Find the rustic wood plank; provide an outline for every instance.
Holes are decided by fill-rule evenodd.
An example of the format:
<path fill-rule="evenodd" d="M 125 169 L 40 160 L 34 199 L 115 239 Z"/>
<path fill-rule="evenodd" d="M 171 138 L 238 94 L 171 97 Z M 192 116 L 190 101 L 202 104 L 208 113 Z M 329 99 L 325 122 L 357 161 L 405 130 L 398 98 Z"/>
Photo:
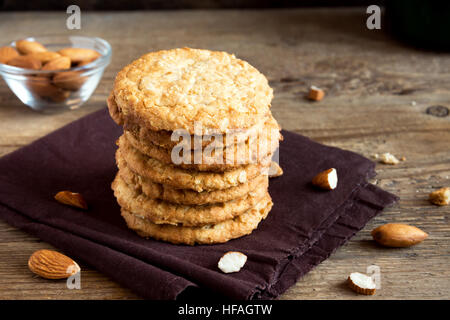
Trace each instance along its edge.
<path fill-rule="evenodd" d="M 437 117 L 426 112 L 429 107 L 439 105 L 450 109 L 450 55 L 416 50 L 397 43 L 382 31 L 370 31 L 365 28 L 363 9 L 291 9 L 258 11 L 208 11 L 83 13 L 82 31 L 68 31 L 64 29 L 65 13 L 0 13 L 0 32 L 11 40 L 34 34 L 78 34 L 99 36 L 108 40 L 114 49 L 112 62 L 91 99 L 79 110 L 52 115 L 37 114 L 21 104 L 4 84 L 0 86 L 0 157 L 80 117 L 103 107 L 115 75 L 122 67 L 141 54 L 158 49 L 187 46 L 229 51 L 250 62 L 266 74 L 275 90 L 273 113 L 285 129 L 296 131 L 323 143 L 355 151 L 369 157 L 375 153 L 390 152 L 408 159 L 396 166 L 377 164 L 377 176 L 372 182 L 400 196 L 400 202 L 373 220 L 349 242 L 285 293 L 283 299 L 450 299 L 449 207 L 436 207 L 427 202 L 428 193 L 437 188 L 450 185 L 450 117 Z M 33 251 L 51 246 L 0 221 L 0 299 L 134 299 L 138 297 L 82 263 L 82 291 L 65 290 L 65 283 L 48 281 L 33 276 L 26 268 L 26 261 Z M 370 229 L 387 222 L 402 222 L 416 225 L 430 234 L 429 239 L 416 247 L 403 249 L 388 249 L 379 247 L 371 241 Z M 382 287 L 374 297 L 358 296 L 346 288 L 344 282 L 349 273 L 355 271 L 363 272 L 371 263 L 381 267 Z M 305 99 L 308 87 L 313 84 L 327 91 L 324 101 L 312 103 Z"/>

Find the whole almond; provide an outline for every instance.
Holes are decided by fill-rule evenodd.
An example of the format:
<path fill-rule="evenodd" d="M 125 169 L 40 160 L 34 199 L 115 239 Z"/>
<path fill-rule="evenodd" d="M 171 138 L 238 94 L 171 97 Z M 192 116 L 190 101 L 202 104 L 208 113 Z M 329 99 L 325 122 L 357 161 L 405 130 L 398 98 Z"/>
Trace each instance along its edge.
<path fill-rule="evenodd" d="M 49 250 L 40 250 L 33 253 L 28 262 L 28 266 L 31 271 L 36 274 L 44 278 L 49 279 L 63 279 L 80 272 L 80 268 L 77 263 L 70 258 L 62 254 L 55 251 Z"/>
<path fill-rule="evenodd" d="M 18 56 L 8 61 L 7 64 L 13 66 L 25 69 L 29 69 L 36 70 L 40 69 L 42 65 L 41 61 L 30 56 Z"/>
<path fill-rule="evenodd" d="M 76 193 L 69 191 L 61 191 L 56 194 L 55 197 L 56 200 L 61 203 L 79 208 L 84 209 L 88 209 L 87 203 L 86 202 L 83 197 L 80 193 Z"/>
<path fill-rule="evenodd" d="M 53 83 L 58 87 L 69 90 L 74 91 L 76 91 L 80 89 L 87 79 L 87 77 L 83 77 L 80 72 L 74 71 L 68 71 L 66 72 L 61 72 L 54 75 L 53 79 Z"/>
<path fill-rule="evenodd" d="M 95 50 L 91 49 L 81 48 L 66 48 L 58 51 L 59 54 L 69 57 L 73 63 L 78 63 L 88 61 L 92 61 L 99 57 L 100 53 Z"/>
<path fill-rule="evenodd" d="M 62 56 L 55 59 L 51 60 L 45 64 L 42 68 L 42 70 L 61 70 L 70 69 L 71 66 L 71 62 L 70 58 L 63 56 Z"/>
<path fill-rule="evenodd" d="M 48 50 L 41 43 L 34 41 L 22 40 L 18 40 L 20 41 L 16 41 L 16 47 L 18 51 L 22 54 L 28 54 L 38 52 L 43 52 Z"/>
<path fill-rule="evenodd" d="M 6 63 L 10 60 L 18 56 L 19 56 L 19 54 L 14 48 L 6 46 L 7 47 L 0 47 L 0 63 L 6 64 L 4 63 Z"/>
<path fill-rule="evenodd" d="M 48 77 L 42 77 L 44 76 L 39 77 L 29 77 L 26 83 L 26 87 L 29 89 L 32 94 L 44 99 L 50 100 L 54 102 L 62 102 L 68 98 L 70 94 L 70 92 L 57 87 L 53 85 Z"/>
<path fill-rule="evenodd" d="M 57 58 L 61 57 L 61 55 L 55 52 L 49 51 L 45 51 L 43 52 L 37 52 L 29 54 L 29 56 L 30 56 L 37 59 L 41 61 L 42 64 L 44 64 L 48 62 Z"/>
<path fill-rule="evenodd" d="M 90 64 L 95 61 L 98 57 L 95 58 L 91 60 L 88 60 L 80 62 L 76 64 L 76 67 L 80 67 Z"/>
<path fill-rule="evenodd" d="M 408 247 L 417 244 L 421 242 L 428 237 L 428 234 L 416 227 L 404 224 L 389 223 L 373 229 L 371 233 L 374 240 L 380 244 L 384 246 L 393 247 Z"/>

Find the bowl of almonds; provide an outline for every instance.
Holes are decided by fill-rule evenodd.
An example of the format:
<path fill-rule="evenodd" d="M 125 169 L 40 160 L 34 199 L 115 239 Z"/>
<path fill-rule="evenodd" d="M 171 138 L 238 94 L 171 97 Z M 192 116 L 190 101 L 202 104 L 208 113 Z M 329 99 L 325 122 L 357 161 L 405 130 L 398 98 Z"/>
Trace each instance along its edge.
<path fill-rule="evenodd" d="M 9 87 L 22 102 L 33 109 L 39 111 L 49 112 L 67 109 L 76 109 L 87 101 L 96 88 L 111 58 L 111 48 L 108 42 L 100 38 L 79 36 L 59 37 L 32 37 L 15 41 L 7 45 L 0 47 L 0 73 Z"/>

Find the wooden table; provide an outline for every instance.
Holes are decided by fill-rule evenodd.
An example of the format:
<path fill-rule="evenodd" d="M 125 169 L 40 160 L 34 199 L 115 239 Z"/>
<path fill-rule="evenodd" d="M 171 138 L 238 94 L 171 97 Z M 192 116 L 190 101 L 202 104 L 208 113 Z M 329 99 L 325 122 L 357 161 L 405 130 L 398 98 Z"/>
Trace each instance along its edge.
<path fill-rule="evenodd" d="M 246 11 L 185 11 L 161 12 L 82 13 L 82 29 L 78 32 L 65 30 L 66 13 L 0 13 L 0 33 L 3 41 L 18 39 L 30 35 L 80 35 L 99 36 L 109 41 L 113 48 L 113 59 L 95 93 L 81 109 L 49 116 L 35 113 L 22 104 L 9 90 L 5 84 L 0 85 L 0 156 L 9 153 L 89 113 L 105 107 L 105 101 L 117 71 L 132 60 L 149 51 L 186 46 L 229 51 L 250 62 L 266 75 L 275 91 L 273 113 L 284 128 L 304 134 L 319 142 L 355 151 L 368 157 L 376 153 L 390 152 L 408 159 L 395 166 L 378 164 L 375 184 L 401 197 L 400 202 L 373 220 L 348 243 L 282 295 L 282 299 L 450 299 L 449 207 L 432 206 L 427 200 L 428 194 L 437 188 L 450 185 L 450 65 L 450 54 L 419 51 L 398 43 L 383 32 L 366 30 L 365 13 L 363 9 L 317 9 Z M 51 246 L 0 221 L 0 299 L 136 299 L 136 295 L 86 265 L 82 265 L 82 290 L 67 290 L 64 281 L 49 281 L 33 276 L 27 269 L 27 258 L 36 250 Z M 418 226 L 431 235 L 426 241 L 412 248 L 390 249 L 378 247 L 371 239 L 370 232 L 374 227 L 389 222 L 400 222 Z M 357 296 L 345 286 L 345 280 L 350 272 L 364 272 L 371 263 L 381 267 L 381 288 L 374 297 Z M 304 98 L 310 85 L 319 86 L 327 92 L 324 101 L 312 103 Z"/>

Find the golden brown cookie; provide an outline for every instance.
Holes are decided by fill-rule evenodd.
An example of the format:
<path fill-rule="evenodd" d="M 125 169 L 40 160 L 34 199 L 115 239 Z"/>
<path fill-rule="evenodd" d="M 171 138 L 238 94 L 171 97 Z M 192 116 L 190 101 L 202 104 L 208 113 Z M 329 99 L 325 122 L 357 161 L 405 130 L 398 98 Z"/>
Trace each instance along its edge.
<path fill-rule="evenodd" d="M 149 179 L 157 183 L 165 184 L 180 189 L 191 189 L 198 192 L 230 188 L 237 186 L 250 180 L 261 174 L 267 174 L 267 170 L 270 165 L 271 159 L 269 158 L 263 160 L 261 164 L 250 164 L 228 171 L 219 173 L 211 172 L 204 172 L 192 171 L 179 168 L 173 165 L 165 164 L 155 159 L 149 157 L 141 153 L 130 144 L 123 135 L 117 141 L 119 148 L 116 153 L 116 162 L 119 163 L 123 159 L 131 170 L 141 176 Z"/>
<path fill-rule="evenodd" d="M 268 175 L 261 175 L 237 186 L 221 190 L 197 192 L 193 190 L 185 189 L 178 189 L 167 185 L 156 183 L 150 180 L 136 174 L 131 170 L 128 167 L 124 161 L 120 161 L 118 173 L 123 180 L 131 187 L 131 186 L 138 190 L 148 197 L 154 199 L 159 199 L 178 204 L 191 205 L 200 205 L 212 203 L 224 202 L 243 197 L 248 193 L 253 191 L 259 186 L 268 183 Z"/>
<path fill-rule="evenodd" d="M 144 194 L 129 186 L 117 175 L 112 185 L 116 199 L 121 207 L 133 213 L 144 217 L 155 224 L 169 224 L 183 226 L 203 226 L 209 224 L 213 224 L 236 217 L 254 206 L 263 198 L 268 194 L 267 190 L 268 184 L 262 185 L 242 198 L 237 199 L 221 203 L 217 203 L 205 205 L 195 205 L 191 206 L 175 204 L 161 200 L 148 198 Z"/>
<path fill-rule="evenodd" d="M 208 244 L 221 243 L 250 234 L 257 227 L 261 220 L 265 219 L 270 211 L 273 204 L 269 195 L 263 199 L 253 208 L 233 219 L 224 221 L 217 224 L 200 227 L 182 227 L 170 225 L 159 224 L 155 224 L 140 216 L 131 213 L 124 209 L 120 210 L 129 228 L 134 230 L 141 236 L 146 238 L 151 237 L 155 239 L 177 244 L 186 244 L 190 245 L 199 244 Z"/>
<path fill-rule="evenodd" d="M 219 132 L 224 132 L 228 129 L 242 129 L 252 127 L 269 112 L 273 93 L 265 76 L 248 63 L 228 53 L 197 49 L 182 48 L 148 53 L 130 64 L 120 71 L 116 77 L 113 90 L 115 101 L 124 119 L 130 116 L 139 121 L 140 125 L 155 131 L 162 130 L 172 131 L 178 129 L 185 129 L 191 134 L 195 133 L 194 128 L 196 123 L 205 128 Z"/>
<path fill-rule="evenodd" d="M 253 163 L 259 163 L 261 160 L 271 156 L 279 146 L 279 141 L 281 137 L 278 124 L 273 117 L 270 117 L 265 126 L 257 137 L 248 139 L 246 143 L 234 144 L 225 148 L 212 146 L 201 150 L 188 150 L 187 157 L 188 162 L 177 164 L 181 168 L 199 171 L 208 171 L 221 172 L 234 169 L 243 165 Z M 130 144 L 144 154 L 167 164 L 172 164 L 172 149 L 166 149 L 158 146 L 140 141 L 130 132 L 124 130 L 124 135 Z M 199 153 L 201 160 L 198 164 L 194 164 L 195 152 Z M 181 158 L 182 153 L 178 152 L 178 157 Z"/>
<path fill-rule="evenodd" d="M 139 120 L 133 118 L 130 114 L 125 120 L 122 116 L 121 111 L 115 102 L 113 92 L 111 92 L 107 100 L 107 104 L 110 115 L 115 122 L 119 125 L 123 125 L 124 129 L 132 133 L 136 138 L 136 139 L 145 143 L 152 144 L 167 149 L 171 149 L 179 143 L 180 139 L 173 141 L 172 138 L 173 131 L 161 130 L 155 131 L 139 125 Z M 202 149 L 214 141 L 218 147 L 224 147 L 235 144 L 244 143 L 249 139 L 257 137 L 264 127 L 266 122 L 272 117 L 270 111 L 265 117 L 259 120 L 256 124 L 249 128 L 245 129 L 240 129 L 230 130 L 219 140 L 215 141 L 213 136 L 208 138 L 206 135 L 199 145 Z M 191 149 L 195 150 L 199 148 L 194 142 L 195 136 L 191 134 Z"/>

